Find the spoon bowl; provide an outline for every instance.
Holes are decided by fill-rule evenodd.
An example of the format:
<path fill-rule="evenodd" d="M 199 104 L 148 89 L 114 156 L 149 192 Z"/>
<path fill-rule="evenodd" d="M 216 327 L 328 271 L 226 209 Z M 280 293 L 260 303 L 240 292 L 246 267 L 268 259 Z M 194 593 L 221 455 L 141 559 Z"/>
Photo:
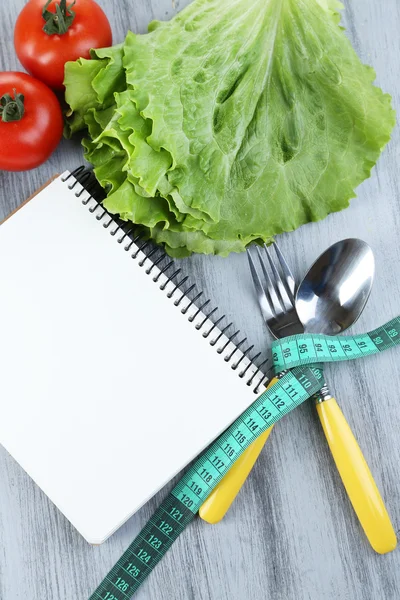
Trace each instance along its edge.
<path fill-rule="evenodd" d="M 350 238 L 340 241 L 328 248 L 316 261 L 309 270 L 299 287 L 296 296 L 296 309 L 299 317 L 307 333 L 320 333 L 328 335 L 336 335 L 344 331 L 356 322 L 363 310 L 371 292 L 375 270 L 375 264 L 373 252 L 369 245 L 365 241 Z"/>

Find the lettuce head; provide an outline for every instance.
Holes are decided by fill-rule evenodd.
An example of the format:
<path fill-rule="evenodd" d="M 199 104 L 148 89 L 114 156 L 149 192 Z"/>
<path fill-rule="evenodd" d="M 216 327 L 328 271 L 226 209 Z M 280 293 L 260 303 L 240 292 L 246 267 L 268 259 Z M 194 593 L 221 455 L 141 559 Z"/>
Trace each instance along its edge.
<path fill-rule="evenodd" d="M 70 107 L 67 129 L 69 134 L 86 128 L 85 157 L 94 165 L 96 177 L 109 194 L 104 202 L 106 209 L 140 225 L 174 257 L 197 252 L 225 255 L 244 250 L 252 241 L 271 241 L 276 234 L 293 230 L 348 206 L 357 186 L 368 177 L 390 136 L 395 120 L 390 97 L 373 84 L 376 75 L 372 68 L 362 64 L 339 23 L 341 4 L 333 0 L 196 0 L 169 22 L 151 22 L 147 35 L 128 34 L 123 45 L 92 52 L 92 60 L 81 59 L 66 66 L 66 99 Z"/>

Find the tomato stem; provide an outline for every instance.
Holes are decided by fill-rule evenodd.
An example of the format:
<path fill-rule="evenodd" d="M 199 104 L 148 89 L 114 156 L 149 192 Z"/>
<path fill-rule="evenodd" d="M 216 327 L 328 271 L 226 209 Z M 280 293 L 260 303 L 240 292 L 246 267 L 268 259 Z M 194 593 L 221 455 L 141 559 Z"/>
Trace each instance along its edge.
<path fill-rule="evenodd" d="M 2 122 L 10 122 L 17 121 L 21 120 L 24 115 L 25 111 L 24 102 L 24 94 L 18 94 L 13 88 L 14 98 L 9 94 L 4 94 L 0 99 L 0 114 Z"/>
<path fill-rule="evenodd" d="M 75 3 L 75 0 L 67 6 L 67 0 L 60 0 L 60 3 L 55 3 L 56 13 L 47 10 L 52 0 L 48 0 L 43 9 L 42 14 L 43 18 L 46 22 L 43 28 L 44 32 L 49 35 L 61 35 L 66 33 L 73 22 L 75 17 L 75 13 L 72 9 Z"/>

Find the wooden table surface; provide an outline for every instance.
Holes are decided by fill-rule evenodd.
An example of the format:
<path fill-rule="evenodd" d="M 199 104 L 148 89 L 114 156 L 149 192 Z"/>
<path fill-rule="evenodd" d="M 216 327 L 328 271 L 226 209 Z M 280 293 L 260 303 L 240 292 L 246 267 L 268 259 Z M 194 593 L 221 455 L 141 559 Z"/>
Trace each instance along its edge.
<path fill-rule="evenodd" d="M 354 600 L 394 600 L 400 598 L 400 549 L 387 556 L 378 556 L 370 548 L 344 492 L 312 405 L 308 403 L 286 417 L 276 428 L 245 487 L 225 520 L 215 527 L 198 520 L 186 530 L 135 597 L 139 600 Z M 0 600 L 86 600 L 152 513 L 166 493 L 164 489 L 102 546 L 91 548 L 15 462 L 1 447 L 0 452 Z M 400 246 L 398 242 L 400 182 L 400 139 L 398 126 L 372 177 L 361 186 L 349 209 L 279 239 L 298 277 L 329 244 L 346 237 L 359 237 L 370 243 L 376 254 L 376 283 L 366 311 L 352 331 L 369 330 L 400 313 Z M 400 378 L 399 355 L 396 351 L 363 361 L 343 364 L 327 371 L 334 391 L 361 445 L 389 508 L 396 530 L 400 529 Z M 395 107 L 400 108 L 400 3 L 396 0 L 347 0 L 344 19 L 348 34 L 363 61 L 375 66 L 378 84 L 393 95 Z M 198 256 L 186 260 L 185 269 L 202 283 L 207 292 L 265 354 L 269 341 L 255 301 L 244 255 L 234 255 L 226 259 Z M 65 141 L 46 164 L 30 173 L 0 173 L 0 221 L 54 173 L 80 165 L 83 155 L 78 141 Z M 155 0 L 99 0 L 112 22 L 115 43 L 122 40 L 127 28 L 143 33 L 150 19 L 168 19 L 189 1 Z M 2 0 L 0 4 L 0 70 L 20 70 L 12 45 L 13 25 L 24 0 Z"/>

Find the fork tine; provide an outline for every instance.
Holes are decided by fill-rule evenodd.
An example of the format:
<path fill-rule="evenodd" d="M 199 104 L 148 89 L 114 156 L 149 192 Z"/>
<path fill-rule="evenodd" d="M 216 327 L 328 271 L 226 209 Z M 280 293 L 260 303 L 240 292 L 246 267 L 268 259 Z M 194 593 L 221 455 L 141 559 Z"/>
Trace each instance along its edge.
<path fill-rule="evenodd" d="M 283 305 L 279 298 L 273 281 L 266 267 L 265 263 L 265 259 L 263 259 L 260 248 L 257 246 L 256 250 L 257 250 L 259 260 L 263 274 L 265 279 L 266 285 L 265 293 L 270 303 L 271 309 L 275 313 L 275 317 L 281 315 L 285 310 Z M 268 252 L 264 244 L 264 250 L 268 257 Z"/>
<path fill-rule="evenodd" d="M 287 287 L 287 291 L 293 304 L 295 302 L 296 286 L 295 279 L 281 251 L 276 241 L 273 244 L 276 253 L 284 275 L 286 281 Z"/>
<path fill-rule="evenodd" d="M 250 269 L 258 300 L 264 320 L 267 322 L 274 318 L 269 301 L 266 295 L 261 281 L 258 274 L 255 264 L 251 255 L 250 247 L 247 251 L 247 255 Z"/>
<path fill-rule="evenodd" d="M 288 294 L 278 269 L 277 268 L 271 255 L 269 248 L 264 244 L 265 252 L 266 252 L 271 269 L 273 277 L 272 278 L 275 286 L 276 292 L 283 309 L 286 312 L 290 311 L 294 306 L 294 304 Z"/>

